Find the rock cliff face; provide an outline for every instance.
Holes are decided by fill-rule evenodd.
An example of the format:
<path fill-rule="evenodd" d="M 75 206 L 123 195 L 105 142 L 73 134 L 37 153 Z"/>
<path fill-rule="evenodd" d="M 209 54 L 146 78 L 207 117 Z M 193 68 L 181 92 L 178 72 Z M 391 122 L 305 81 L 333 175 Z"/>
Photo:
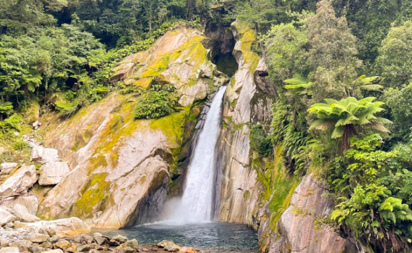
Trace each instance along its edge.
<path fill-rule="evenodd" d="M 257 221 L 253 218 L 258 208 L 258 201 L 260 189 L 260 185 L 258 181 L 256 172 L 251 167 L 249 136 L 250 129 L 249 125 L 252 120 L 252 101 L 258 92 L 254 80 L 254 73 L 258 65 L 260 58 L 257 53 L 253 52 L 252 48 L 256 42 L 256 35 L 254 31 L 246 26 L 239 23 L 234 23 L 232 27 L 236 41 L 235 47 L 233 53 L 239 66 L 238 70 L 231 80 L 226 91 L 223 114 L 224 126 L 220 138 L 218 148 L 219 154 L 217 167 L 221 170 L 219 180 L 221 184 L 218 190 L 218 207 L 217 214 L 219 220 L 231 222 L 252 224 L 257 228 Z"/>
<path fill-rule="evenodd" d="M 274 239 L 270 248 L 270 253 L 283 252 L 306 252 L 310 253 L 325 252 L 355 252 L 357 251 L 354 245 L 341 237 L 330 227 L 324 223 L 325 218 L 330 215 L 334 207 L 333 203 L 326 197 L 324 196 L 327 192 L 324 188 L 322 184 L 310 175 L 304 177 L 302 181 L 295 190 L 292 197 L 291 204 L 281 217 L 278 223 L 278 229 L 280 237 Z"/>
<path fill-rule="evenodd" d="M 220 170 L 217 191 L 217 218 L 222 221 L 248 224 L 259 230 L 260 249 L 265 252 L 356 252 L 354 245 L 341 237 L 330 227 L 322 223 L 323 219 L 328 216 L 333 208 L 333 204 L 322 194 L 326 192 L 321 184 L 311 176 L 306 176 L 299 185 L 298 179 L 287 174 L 283 165 L 280 147 L 276 147 L 274 160 L 259 158 L 250 145 L 250 130 L 253 125 L 260 125 L 266 130 L 270 130 L 271 114 L 271 108 L 274 100 L 277 95 L 273 85 L 265 78 L 268 74 L 265 59 L 261 59 L 253 50 L 257 48 L 255 31 L 235 21 L 232 26 L 236 44 L 233 53 L 239 65 L 239 69 L 232 78 L 226 92 L 223 116 L 224 120 L 223 127 L 218 146 L 218 166 Z"/>
<path fill-rule="evenodd" d="M 133 120 L 133 109 L 136 103 L 136 96 L 113 94 L 100 102 L 82 110 L 69 120 L 49 125 L 46 138 L 46 146 L 58 149 L 62 159 L 68 163 L 71 173 L 66 177 L 42 199 L 39 207 L 38 216 L 47 219 L 53 219 L 72 216 L 76 216 L 86 220 L 95 227 L 116 228 L 132 224 L 137 221 L 146 222 L 161 209 L 167 194 L 168 186 L 171 179 L 176 174 L 179 155 L 186 135 L 190 135 L 198 114 L 193 102 L 203 99 L 224 81 L 214 76 L 216 66 L 207 59 L 207 51 L 201 43 L 205 38 L 201 31 L 185 28 L 180 28 L 169 32 L 155 43 L 150 50 L 127 57 L 116 70 L 115 78 L 121 80 L 126 84 L 147 88 L 155 84 L 172 84 L 181 96 L 179 102 L 182 107 L 178 112 L 157 120 Z"/>

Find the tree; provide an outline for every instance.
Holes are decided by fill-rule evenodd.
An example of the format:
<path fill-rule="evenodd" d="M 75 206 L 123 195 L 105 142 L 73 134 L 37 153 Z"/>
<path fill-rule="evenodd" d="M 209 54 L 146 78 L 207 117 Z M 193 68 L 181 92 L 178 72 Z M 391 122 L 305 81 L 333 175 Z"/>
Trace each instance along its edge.
<path fill-rule="evenodd" d="M 401 26 L 391 28 L 386 38 L 383 40 L 381 49 L 379 51 L 379 56 L 377 59 L 377 68 L 385 79 L 383 84 L 387 87 L 392 87 L 396 88 L 401 86 L 401 85 L 409 83 L 412 73 L 412 21 L 407 21 Z"/>
<path fill-rule="evenodd" d="M 412 84 L 410 84 L 400 87 L 402 88 L 391 88 L 385 92 L 383 98 L 390 110 L 390 116 L 394 123 L 391 129 L 394 134 L 393 134 L 392 138 L 399 139 L 404 141 L 408 141 L 408 137 L 411 132 L 412 124 Z"/>
<path fill-rule="evenodd" d="M 340 101 L 333 99 L 325 99 L 326 103 L 318 103 L 313 105 L 309 108 L 308 112 L 316 115 L 317 119 L 310 126 L 309 130 L 322 130 L 333 129 L 332 135 L 331 137 L 335 139 L 341 139 L 340 150 L 340 154 L 342 155 L 344 151 L 350 148 L 350 138 L 359 134 L 359 130 L 372 129 L 382 132 L 389 132 L 387 128 L 383 125 L 391 122 L 389 120 L 375 116 L 375 115 L 384 109 L 380 107 L 385 103 L 381 102 L 373 102 L 376 98 L 370 97 L 359 100 L 353 97 L 349 97 Z"/>
<path fill-rule="evenodd" d="M 310 52 L 310 65 L 313 71 L 310 75 L 310 79 L 314 81 L 314 85 L 312 87 L 315 101 L 321 101 L 325 97 L 337 99 L 343 98 L 347 96 L 346 88 L 351 86 L 358 75 L 356 70 L 363 64 L 356 56 L 358 52 L 356 45 L 356 38 L 351 32 L 344 17 L 337 18 L 330 1 L 326 0 L 321 0 L 317 5 L 316 15 L 308 18 L 307 29 L 311 47 Z"/>

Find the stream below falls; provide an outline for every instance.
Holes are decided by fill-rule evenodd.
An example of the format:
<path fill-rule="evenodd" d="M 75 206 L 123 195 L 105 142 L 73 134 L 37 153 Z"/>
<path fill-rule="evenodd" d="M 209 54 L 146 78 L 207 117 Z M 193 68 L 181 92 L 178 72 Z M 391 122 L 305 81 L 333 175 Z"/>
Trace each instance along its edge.
<path fill-rule="evenodd" d="M 258 239 L 257 232 L 250 228 L 246 225 L 225 223 L 209 222 L 211 223 L 189 224 L 183 224 L 179 225 L 173 224 L 157 223 L 145 225 L 141 225 L 118 230 L 102 232 L 104 235 L 113 236 L 119 234 L 123 235 L 131 239 L 137 239 L 141 245 L 154 245 L 163 240 L 170 240 L 181 246 L 188 246 L 193 247 L 199 250 L 203 253 L 258 253 Z"/>

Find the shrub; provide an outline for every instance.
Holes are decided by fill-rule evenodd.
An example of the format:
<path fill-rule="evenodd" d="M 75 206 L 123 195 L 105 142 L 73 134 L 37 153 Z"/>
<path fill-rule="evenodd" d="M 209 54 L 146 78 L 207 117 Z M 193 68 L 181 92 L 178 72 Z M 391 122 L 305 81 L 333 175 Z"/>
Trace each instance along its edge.
<path fill-rule="evenodd" d="M 170 114 L 174 112 L 177 105 L 178 101 L 177 95 L 173 86 L 169 85 L 163 85 L 165 86 L 158 85 L 154 85 L 150 90 L 150 91 L 140 96 L 137 104 L 134 111 L 134 115 L 135 119 L 156 119 L 161 118 Z"/>
<path fill-rule="evenodd" d="M 259 155 L 259 156 L 266 157 L 270 156 L 273 152 L 273 146 L 270 137 L 267 136 L 261 125 L 256 125 L 251 128 L 250 135 L 250 144 L 252 149 L 256 151 Z"/>

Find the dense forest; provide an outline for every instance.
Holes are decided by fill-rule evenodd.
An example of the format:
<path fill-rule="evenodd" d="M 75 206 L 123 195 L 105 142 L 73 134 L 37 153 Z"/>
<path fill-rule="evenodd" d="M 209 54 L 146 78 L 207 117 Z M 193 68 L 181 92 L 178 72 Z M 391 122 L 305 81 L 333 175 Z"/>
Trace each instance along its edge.
<path fill-rule="evenodd" d="M 288 0 L 230 0 L 224 1 L 200 0 L 0 0 L 0 142 L 18 152 L 26 152 L 26 144 L 16 139 L 16 132 L 24 133 L 32 122 L 31 115 L 36 107 L 42 113 L 53 111 L 61 113 L 62 117 L 70 117 L 79 109 L 101 99 L 114 90 L 143 93 L 112 78 L 113 69 L 125 56 L 149 48 L 157 38 L 179 22 L 201 29 L 210 21 L 229 24 L 235 20 L 246 22 L 260 35 L 260 42 L 255 51 L 266 58 L 269 69 L 269 78 L 275 87 L 277 95 L 273 109 L 272 129 L 267 133 L 258 126 L 252 128 L 251 145 L 263 157 L 271 157 L 276 146 L 281 148 L 289 173 L 299 177 L 311 172 L 325 180 L 336 203 L 336 209 L 325 222 L 333 224 L 342 236 L 349 238 L 371 252 L 395 252 L 410 251 L 412 247 L 412 79 L 412 0 L 406 0 Z M 135 110 L 135 118 L 159 118 L 173 111 L 176 103 L 172 87 L 154 87 L 142 96 L 142 103 Z M 3 153 L 1 158 L 6 161 L 11 154 Z"/>

